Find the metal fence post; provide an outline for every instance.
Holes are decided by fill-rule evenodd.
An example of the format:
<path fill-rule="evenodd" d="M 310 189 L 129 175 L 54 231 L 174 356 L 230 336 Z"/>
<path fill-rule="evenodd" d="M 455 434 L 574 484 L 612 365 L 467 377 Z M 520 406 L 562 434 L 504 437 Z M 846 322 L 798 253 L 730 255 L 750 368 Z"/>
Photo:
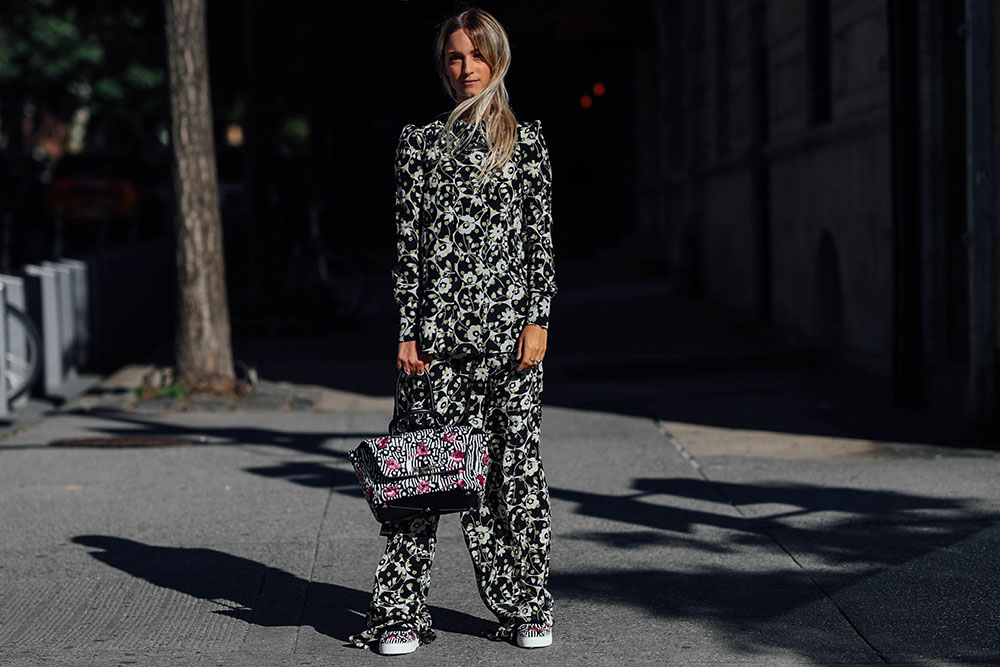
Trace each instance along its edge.
<path fill-rule="evenodd" d="M 23 313 L 27 313 L 26 297 L 24 279 L 16 276 L 0 274 L 0 284 L 3 284 L 6 305 L 20 309 Z M 28 342 L 24 331 L 19 328 L 6 330 L 6 351 L 16 357 L 21 358 L 27 358 L 28 348 Z M 28 392 L 9 402 L 11 409 L 27 404 L 29 399 Z"/>
<path fill-rule="evenodd" d="M 6 416 L 9 412 L 7 394 L 7 380 L 6 373 L 7 365 L 6 361 L 7 341 L 6 291 L 4 283 L 0 283 L 0 416 Z"/>
<path fill-rule="evenodd" d="M 63 375 L 64 379 L 76 377 L 76 349 L 74 317 L 72 275 L 70 269 L 56 262 L 48 261 L 43 261 L 41 265 L 55 272 L 56 276 L 59 331 L 59 337 L 63 363 Z"/>
<path fill-rule="evenodd" d="M 77 354 L 76 363 L 79 368 L 85 367 L 89 360 L 90 344 L 90 299 L 87 263 L 81 260 L 66 258 L 60 258 L 59 263 L 69 268 L 72 275 L 73 303 L 76 349 Z"/>
<path fill-rule="evenodd" d="M 59 322 L 57 275 L 51 268 L 35 265 L 26 265 L 24 268 L 27 297 L 28 313 L 39 326 L 42 339 L 40 360 L 42 364 L 43 392 L 47 395 L 55 394 L 63 382 L 63 371 L 61 341 Z"/>

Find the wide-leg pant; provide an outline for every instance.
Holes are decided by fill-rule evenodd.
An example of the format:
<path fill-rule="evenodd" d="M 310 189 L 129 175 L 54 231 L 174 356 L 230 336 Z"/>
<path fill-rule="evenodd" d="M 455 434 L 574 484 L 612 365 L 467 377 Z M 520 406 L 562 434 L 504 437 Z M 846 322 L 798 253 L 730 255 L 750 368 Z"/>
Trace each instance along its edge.
<path fill-rule="evenodd" d="M 486 497 L 481 509 L 459 514 L 465 540 L 471 556 L 480 595 L 500 623 L 492 638 L 500 640 L 511 639 L 519 622 L 552 623 L 552 598 L 547 588 L 551 532 L 549 493 L 539 454 L 543 362 L 518 372 L 514 354 L 433 358 L 428 370 L 433 387 L 432 404 L 448 424 L 470 424 L 492 432 Z M 359 648 L 378 638 L 384 629 L 392 626 L 415 630 L 424 644 L 435 639 L 426 603 L 439 516 L 383 523 L 381 534 L 387 537 L 386 549 L 377 566 L 366 630 L 350 638 Z M 424 378 L 406 378 L 401 395 L 401 408 L 428 407 Z"/>

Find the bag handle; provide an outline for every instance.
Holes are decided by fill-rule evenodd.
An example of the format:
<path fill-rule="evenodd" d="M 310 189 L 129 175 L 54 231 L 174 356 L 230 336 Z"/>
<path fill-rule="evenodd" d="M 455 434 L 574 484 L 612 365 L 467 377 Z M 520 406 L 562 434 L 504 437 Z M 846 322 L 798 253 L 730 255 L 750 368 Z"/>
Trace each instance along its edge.
<path fill-rule="evenodd" d="M 389 424 L 388 431 L 391 436 L 406 430 L 402 427 L 414 418 L 423 415 L 428 415 L 434 419 L 438 427 L 444 426 L 444 417 L 434 409 L 411 409 L 405 412 L 400 412 L 401 394 L 404 378 L 411 377 L 401 368 L 397 376 L 394 400 L 394 407 L 393 416 Z M 426 382 L 429 402 L 433 405 L 433 387 L 428 371 L 421 374 Z"/>

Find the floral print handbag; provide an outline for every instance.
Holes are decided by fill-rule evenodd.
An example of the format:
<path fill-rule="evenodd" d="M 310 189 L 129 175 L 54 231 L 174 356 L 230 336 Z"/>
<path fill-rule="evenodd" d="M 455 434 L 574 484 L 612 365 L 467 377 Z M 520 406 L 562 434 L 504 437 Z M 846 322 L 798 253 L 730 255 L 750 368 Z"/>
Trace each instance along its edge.
<path fill-rule="evenodd" d="M 363 492 L 377 521 L 392 521 L 420 516 L 458 512 L 479 508 L 485 495 L 486 473 L 489 464 L 488 443 L 490 436 L 488 432 L 469 425 L 446 426 L 440 413 L 432 409 L 412 409 L 401 414 L 399 410 L 402 382 L 407 375 L 401 370 L 397 379 L 393 417 L 388 428 L 388 435 L 365 440 L 348 454 Z M 423 414 L 435 421 L 434 426 L 409 430 L 409 425 Z M 428 397 L 433 396 L 429 373 L 422 373 L 428 385 Z"/>

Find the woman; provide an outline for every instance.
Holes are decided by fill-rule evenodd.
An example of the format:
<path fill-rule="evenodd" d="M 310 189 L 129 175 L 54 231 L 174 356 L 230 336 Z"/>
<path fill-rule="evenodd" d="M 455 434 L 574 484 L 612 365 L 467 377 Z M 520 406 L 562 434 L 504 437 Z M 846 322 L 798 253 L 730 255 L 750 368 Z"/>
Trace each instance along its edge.
<path fill-rule="evenodd" d="M 551 230 L 551 165 L 539 121 L 518 123 L 509 107 L 504 81 L 511 60 L 506 31 L 489 13 L 471 8 L 443 23 L 435 43 L 441 81 L 457 104 L 445 120 L 403 127 L 396 154 L 396 205 L 398 262 L 392 272 L 400 319 L 397 366 L 409 374 L 430 374 L 434 395 L 426 397 L 426 382 L 407 381 L 401 398 L 405 409 L 415 401 L 440 412 L 448 423 L 467 423 L 492 432 L 486 498 L 481 509 L 459 515 L 481 596 L 500 623 L 487 637 L 528 647 L 548 646 L 552 640 L 552 598 L 547 589 L 550 536 L 549 494 L 539 455 L 543 367 L 551 300 L 556 291 Z M 435 638 L 426 604 L 438 517 L 383 523 L 382 534 L 388 538 L 385 554 L 378 564 L 366 630 L 350 638 L 360 648 L 378 640 L 381 654 L 408 653 Z"/>

